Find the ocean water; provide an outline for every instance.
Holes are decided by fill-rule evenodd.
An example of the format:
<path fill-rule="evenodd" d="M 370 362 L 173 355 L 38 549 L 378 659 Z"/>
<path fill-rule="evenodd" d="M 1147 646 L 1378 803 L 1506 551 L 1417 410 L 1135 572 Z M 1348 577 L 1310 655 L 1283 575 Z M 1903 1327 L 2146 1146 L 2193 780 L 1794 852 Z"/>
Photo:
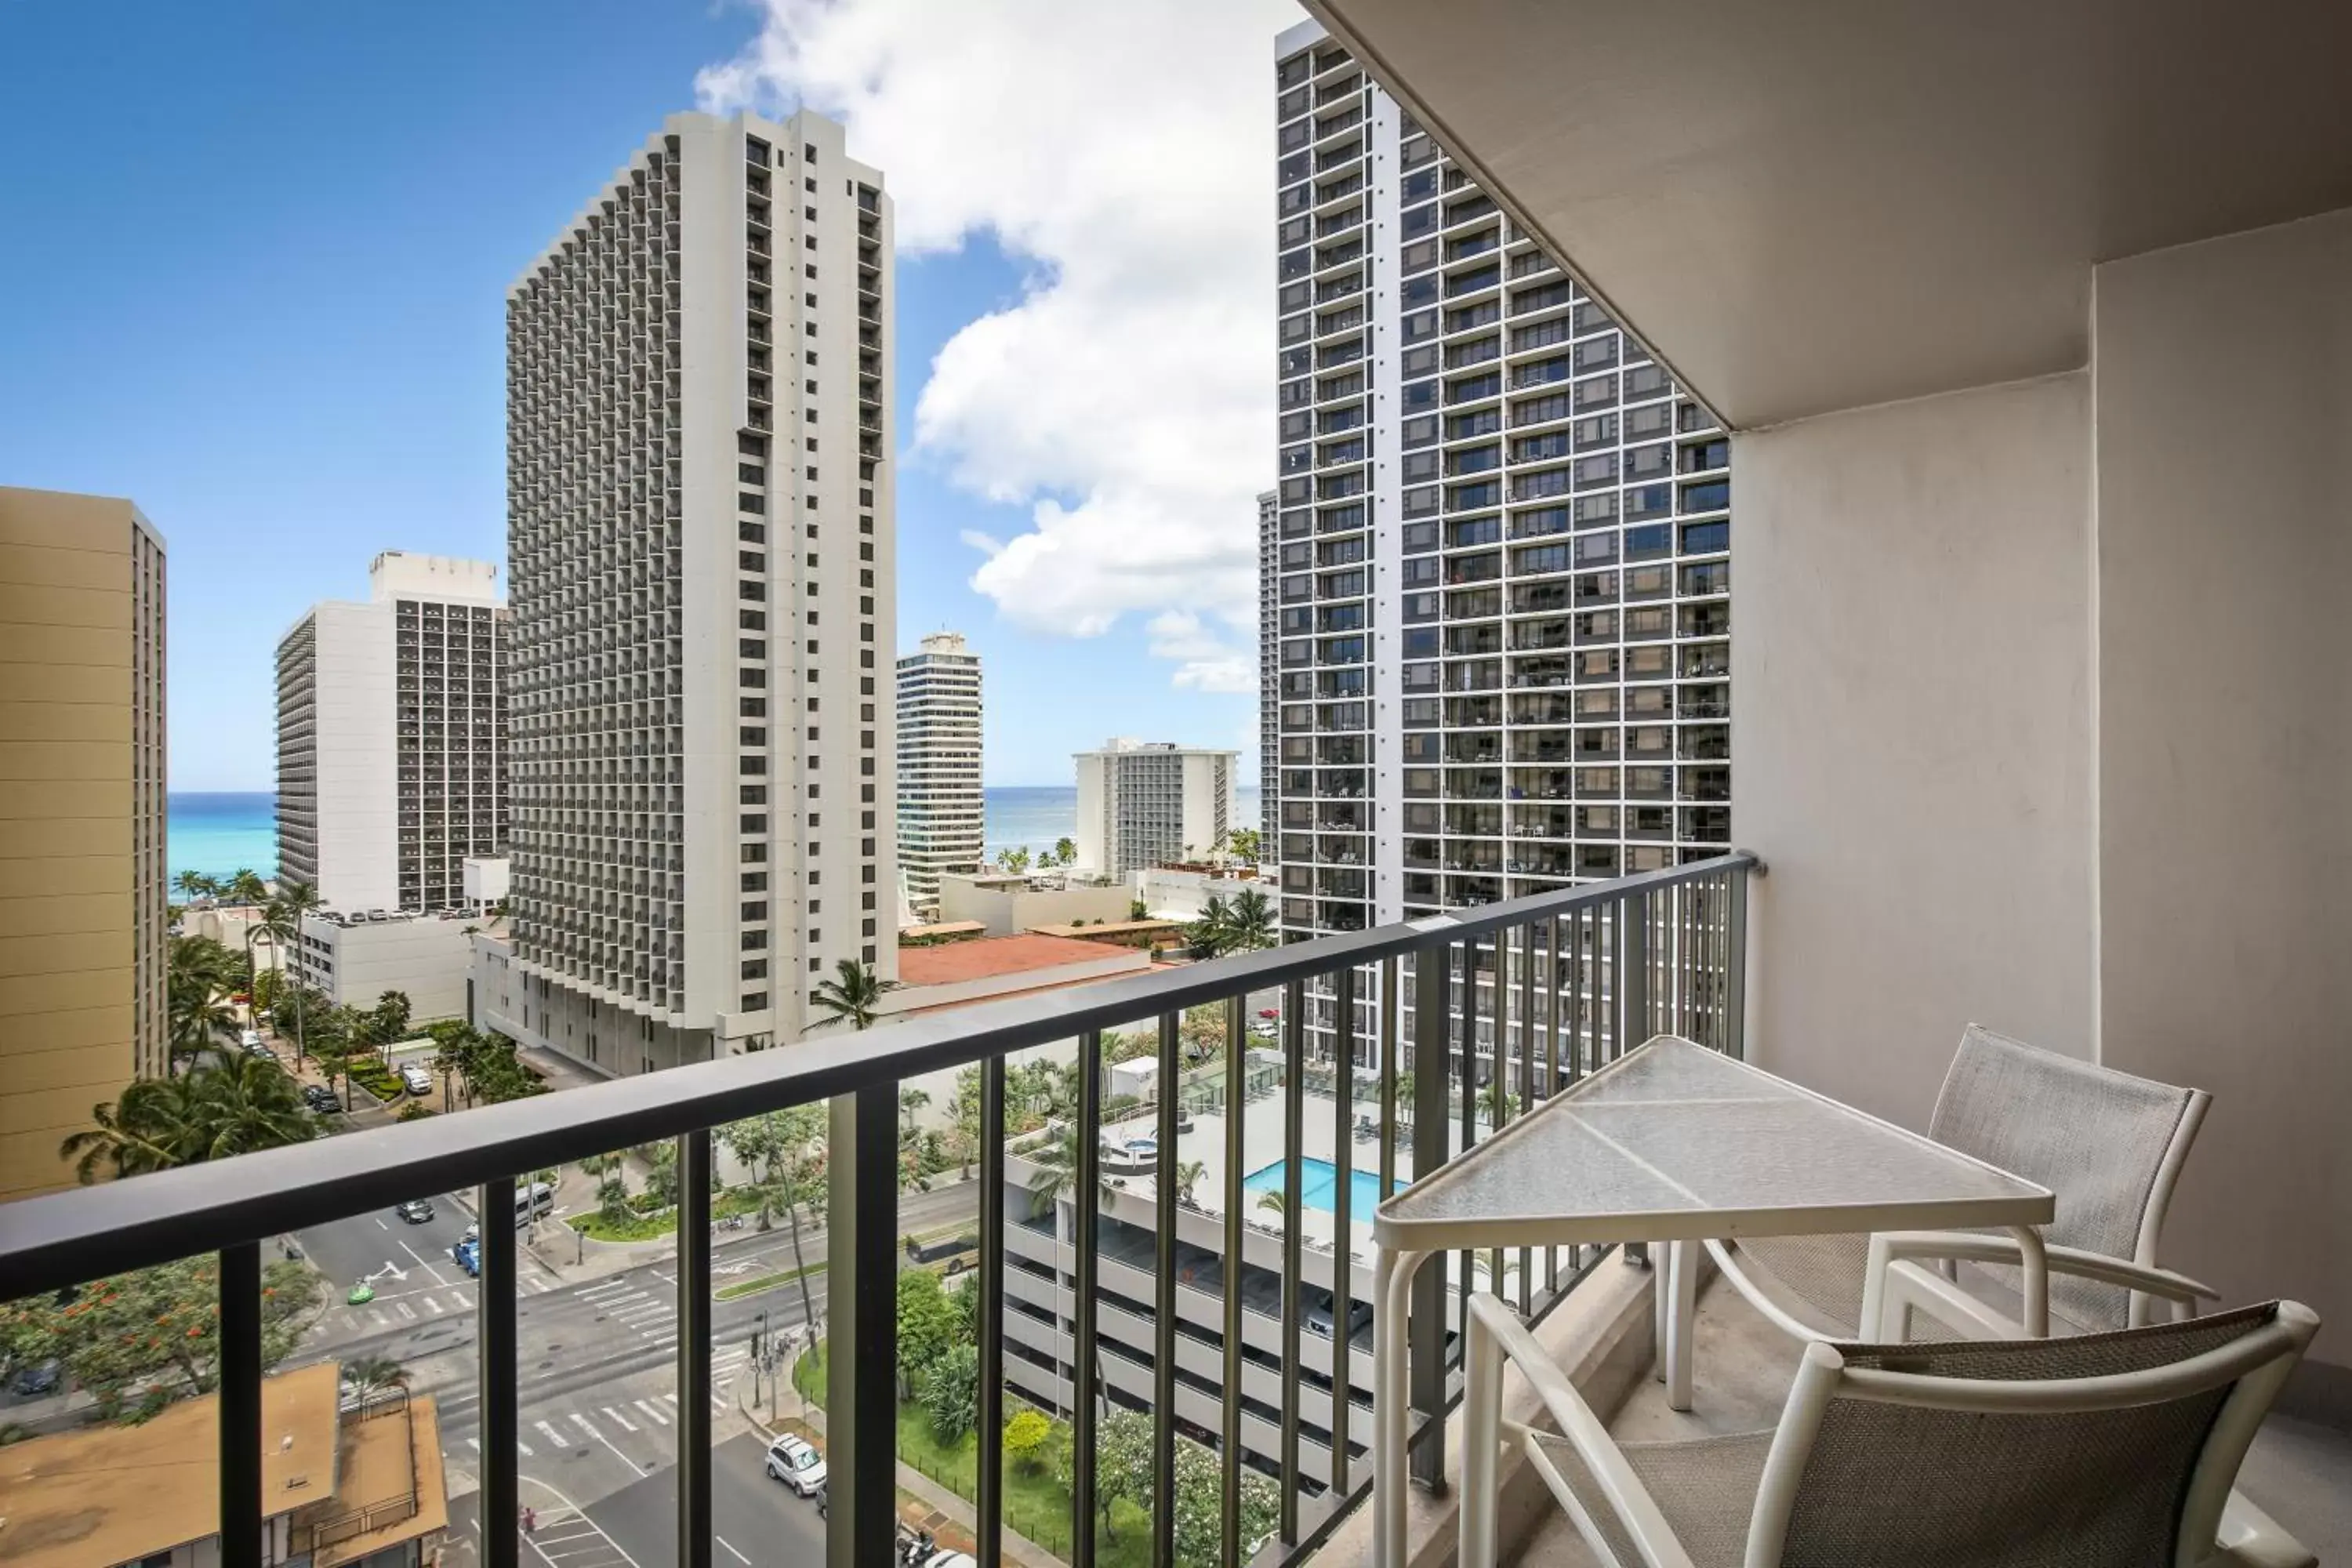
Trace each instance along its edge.
<path fill-rule="evenodd" d="M 167 875 L 174 878 L 184 869 L 224 879 L 240 869 L 251 868 L 267 880 L 277 874 L 274 793 L 172 793 L 167 797 Z"/>
<path fill-rule="evenodd" d="M 248 867 L 266 879 L 275 876 L 277 866 L 273 794 L 256 793 L 173 793 L 168 798 L 167 858 L 170 875 L 187 870 L 222 878 Z M 1034 853 L 1050 849 L 1062 837 L 1076 837 L 1076 786 L 1004 786 L 984 791 L 986 851 L 992 857 L 1010 847 L 1025 847 Z M 1256 826 L 1259 807 L 1256 789 L 1239 790 L 1239 822 L 1244 826 Z"/>
<path fill-rule="evenodd" d="M 1000 786 L 984 789 L 984 851 L 992 859 L 1005 849 L 1024 846 L 1034 853 L 1051 849 L 1060 837 L 1076 836 L 1076 788 L 1073 786 Z M 1252 786 L 1238 789 L 1237 826 L 1254 828 L 1259 825 L 1259 791 Z"/>

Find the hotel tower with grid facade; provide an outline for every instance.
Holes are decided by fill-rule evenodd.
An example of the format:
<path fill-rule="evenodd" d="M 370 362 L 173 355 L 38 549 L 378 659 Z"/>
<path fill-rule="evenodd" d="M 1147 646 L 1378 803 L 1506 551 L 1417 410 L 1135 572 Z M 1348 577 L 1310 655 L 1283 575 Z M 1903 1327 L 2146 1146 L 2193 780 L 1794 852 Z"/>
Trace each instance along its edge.
<path fill-rule="evenodd" d="M 800 1038 L 814 986 L 847 959 L 895 979 L 894 522 L 891 459 L 892 212 L 880 172 L 847 158 L 842 126 L 807 111 L 785 121 L 675 115 L 632 156 L 509 292 L 509 591 L 513 612 L 513 954 L 521 1035 L 611 1072 L 633 1073 Z"/>

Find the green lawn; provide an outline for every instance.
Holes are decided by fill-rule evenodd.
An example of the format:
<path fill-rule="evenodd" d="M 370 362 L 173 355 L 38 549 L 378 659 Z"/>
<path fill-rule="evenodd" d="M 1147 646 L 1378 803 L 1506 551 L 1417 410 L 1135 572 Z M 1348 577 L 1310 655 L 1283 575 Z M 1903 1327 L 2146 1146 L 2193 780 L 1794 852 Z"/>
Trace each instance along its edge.
<path fill-rule="evenodd" d="M 731 1300 L 773 1289 L 798 1280 L 803 1271 L 795 1268 L 768 1273 L 720 1286 L 715 1293 L 717 1300 Z M 806 1268 L 805 1273 L 812 1278 L 824 1273 L 827 1267 L 826 1261 L 821 1260 Z"/>
<path fill-rule="evenodd" d="M 676 1209 L 667 1207 L 650 1215 L 634 1214 L 617 1225 L 607 1219 L 600 1208 L 568 1216 L 566 1223 L 589 1237 L 604 1241 L 628 1242 L 646 1240 L 674 1234 L 676 1226 Z M 713 1195 L 710 1213 L 715 1219 L 741 1215 L 756 1219 L 760 1202 L 755 1194 L 744 1189 L 730 1188 Z M 633 1194 L 633 1202 L 645 1194 Z"/>
<path fill-rule="evenodd" d="M 1009 1461 L 1004 1466 L 1004 1523 L 1010 1529 L 1066 1559 L 1070 1551 L 1070 1494 L 1046 1468 L 1017 1465 Z M 898 1451 L 901 1460 L 968 1501 L 976 1499 L 978 1435 L 969 1434 L 953 1445 L 941 1445 L 933 1435 L 928 1413 L 917 1403 L 901 1403 L 898 1414 Z M 1113 1507 L 1112 1534 L 1097 1534 L 1097 1560 L 1109 1568 L 1150 1568 L 1150 1517 L 1123 1499 Z M 819 1407 L 824 1407 L 825 1344 L 821 1341 L 795 1363 L 793 1375 L 796 1390 Z"/>

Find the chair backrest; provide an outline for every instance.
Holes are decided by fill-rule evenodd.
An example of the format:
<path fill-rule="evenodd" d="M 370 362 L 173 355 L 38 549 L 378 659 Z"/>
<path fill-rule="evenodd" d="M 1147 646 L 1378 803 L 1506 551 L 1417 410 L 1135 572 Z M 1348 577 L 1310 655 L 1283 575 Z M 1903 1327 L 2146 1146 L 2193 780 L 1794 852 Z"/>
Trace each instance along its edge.
<path fill-rule="evenodd" d="M 2307 1308 L 2273 1302 L 2188 1321 L 2061 1339 L 1919 1345 L 1809 1345 L 1769 1454 L 1751 1524 L 1748 1563 L 1795 1568 L 1874 1563 L 1938 1568 L 2118 1568 L 2200 1562 L 2213 1551 L 2220 1518 L 2248 1443 L 2317 1325 Z"/>
<path fill-rule="evenodd" d="M 2045 1240 L 2121 1259 L 2154 1265 L 2157 1238 L 2177 1175 L 2210 1100 L 2204 1091 L 2171 1086 L 2045 1051 L 1972 1024 L 1967 1027 L 1937 1100 L 1929 1131 L 1937 1141 L 2047 1187 L 2056 1195 L 2056 1213 Z M 2121 1288 L 2069 1277 L 2051 1278 L 2051 1301 L 2063 1315 L 2089 1328 L 2121 1328 L 2128 1321 L 2129 1293 Z"/>

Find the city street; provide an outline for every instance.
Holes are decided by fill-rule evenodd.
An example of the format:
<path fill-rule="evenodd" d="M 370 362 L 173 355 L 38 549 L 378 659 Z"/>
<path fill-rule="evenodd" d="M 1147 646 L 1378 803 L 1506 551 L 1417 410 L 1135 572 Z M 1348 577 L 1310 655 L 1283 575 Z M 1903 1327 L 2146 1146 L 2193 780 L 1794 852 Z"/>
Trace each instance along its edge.
<path fill-rule="evenodd" d="M 676 1561 L 676 1506 L 673 1448 L 665 1448 L 667 1458 L 656 1468 L 596 1502 L 582 1504 L 526 1458 L 519 1480 L 519 1495 L 535 1512 L 535 1529 L 525 1539 L 523 1562 L 551 1568 L 652 1568 Z M 823 1560 L 824 1523 L 813 1500 L 803 1500 L 764 1474 L 764 1444 L 757 1433 L 746 1431 L 715 1445 L 712 1485 L 713 1529 L 720 1563 L 730 1568 L 799 1568 Z M 453 1505 L 449 1561 L 478 1562 L 478 1522 L 473 1494 Z"/>

